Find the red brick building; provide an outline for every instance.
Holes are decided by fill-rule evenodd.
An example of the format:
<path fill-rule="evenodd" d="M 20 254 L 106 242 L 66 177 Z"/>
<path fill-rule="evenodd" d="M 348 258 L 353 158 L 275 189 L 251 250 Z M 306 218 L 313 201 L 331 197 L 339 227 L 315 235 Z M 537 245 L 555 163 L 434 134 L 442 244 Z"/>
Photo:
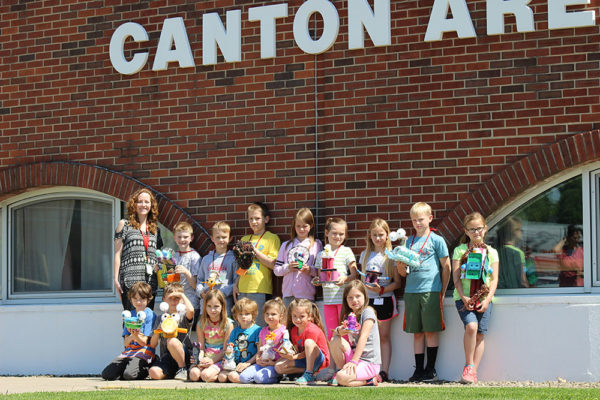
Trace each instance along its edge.
<path fill-rule="evenodd" d="M 370 220 L 383 216 L 394 227 L 410 228 L 408 210 L 415 201 L 430 202 L 435 212 L 434 224 L 452 245 L 460 237 L 462 216 L 474 211 L 497 216 L 523 195 L 564 174 L 584 170 L 584 180 L 591 176 L 588 167 L 600 159 L 600 32 L 596 16 L 600 0 L 562 6 L 555 0 L 534 0 L 519 8 L 519 15 L 534 28 L 519 28 L 515 15 L 505 14 L 502 34 L 488 34 L 493 17 L 485 1 L 389 1 L 390 44 L 376 46 L 366 30 L 363 48 L 349 49 L 349 8 L 374 2 L 332 1 L 339 18 L 339 31 L 331 48 L 314 55 L 300 49 L 292 26 L 304 1 L 286 1 L 287 17 L 276 18 L 276 57 L 261 59 L 261 24 L 249 18 L 250 8 L 266 6 L 274 2 L 224 0 L 210 1 L 71 1 L 63 0 L 23 1 L 9 0 L 0 4 L 0 130 L 0 193 L 8 216 L 11 199 L 44 188 L 67 187 L 89 189 L 122 201 L 143 184 L 150 187 L 160 199 L 160 222 L 169 228 L 183 218 L 196 223 L 196 247 L 205 252 L 211 244 L 202 229 L 221 219 L 231 222 L 236 237 L 247 232 L 246 207 L 251 201 L 262 200 L 274 210 L 270 229 L 286 240 L 291 218 L 299 207 L 310 207 L 319 217 L 319 232 L 326 216 L 343 216 L 349 222 L 350 244 L 359 253 Z M 241 61 L 228 61 L 219 50 L 216 64 L 205 64 L 202 23 L 215 12 L 229 34 L 237 11 L 241 22 Z M 166 18 L 182 18 L 194 65 L 189 68 L 170 61 L 163 70 L 152 70 Z M 129 21 L 141 25 L 149 38 L 136 44 L 130 36 L 125 41 L 123 55 L 129 63 L 136 53 L 149 55 L 139 72 L 124 75 L 115 69 L 108 50 L 115 30 Z M 431 12 L 450 3 L 446 21 L 466 15 L 458 5 L 465 4 L 475 36 L 450 30 L 441 33 L 441 40 L 424 40 L 427 29 L 437 28 Z M 317 39 L 332 25 L 316 11 L 304 28 Z M 3 256 L 2 302 L 11 303 L 11 259 Z M 552 30 L 549 21 L 576 14 L 581 17 L 575 26 Z M 583 220 L 596 215 L 589 200 L 583 200 Z M 587 286 L 593 292 L 597 274 L 589 264 Z M 10 220 L 3 223 L 4 247 L 9 243 Z M 166 37 L 166 50 L 183 48 L 170 45 Z"/>

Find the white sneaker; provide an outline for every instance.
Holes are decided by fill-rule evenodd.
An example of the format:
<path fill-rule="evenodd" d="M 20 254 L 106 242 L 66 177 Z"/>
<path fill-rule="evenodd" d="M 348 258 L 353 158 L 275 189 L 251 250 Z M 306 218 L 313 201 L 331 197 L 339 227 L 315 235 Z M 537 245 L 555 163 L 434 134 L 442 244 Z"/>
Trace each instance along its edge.
<path fill-rule="evenodd" d="M 181 367 L 177 372 L 174 377 L 175 380 L 187 381 L 188 377 L 188 372 L 186 368 L 185 367 Z"/>

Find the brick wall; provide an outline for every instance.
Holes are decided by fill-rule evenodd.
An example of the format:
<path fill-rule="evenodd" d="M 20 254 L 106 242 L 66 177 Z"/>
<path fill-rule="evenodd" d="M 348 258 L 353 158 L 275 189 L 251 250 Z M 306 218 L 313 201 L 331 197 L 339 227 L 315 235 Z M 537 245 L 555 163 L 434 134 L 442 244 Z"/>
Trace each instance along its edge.
<path fill-rule="evenodd" d="M 27 164 L 43 175 L 45 165 L 88 164 L 109 174 L 100 184 L 89 178 L 68 181 L 126 198 L 129 193 L 116 183 L 125 175 L 164 194 L 167 211 L 161 219 L 168 224 L 187 213 L 207 228 L 220 218 L 232 222 L 236 236 L 246 232 L 245 209 L 249 202 L 262 199 L 273 208 L 272 229 L 286 239 L 290 220 L 296 209 L 307 205 L 317 211 L 321 225 L 327 215 L 344 216 L 349 222 L 352 247 L 361 248 L 368 222 L 377 215 L 389 220 L 392 226 L 408 226 L 408 209 L 415 201 L 427 201 L 434 207 L 437 224 L 449 227 L 446 235 L 453 236 L 457 211 L 482 204 L 465 200 L 489 189 L 492 178 L 502 174 L 527 173 L 513 165 L 540 162 L 539 153 L 558 151 L 566 167 L 600 158 L 600 148 L 592 146 L 583 158 L 561 149 L 575 134 L 600 129 L 600 26 L 548 31 L 546 1 L 533 1 L 536 32 L 486 36 L 485 0 L 467 2 L 478 38 L 461 40 L 452 32 L 436 43 L 423 41 L 433 1 L 392 1 L 392 46 L 375 48 L 367 36 L 365 50 L 347 50 L 347 2 L 335 1 L 341 21 L 337 43 L 328 52 L 315 56 L 303 53 L 293 41 L 292 22 L 300 1 L 289 1 L 289 18 L 277 20 L 277 58 L 260 60 L 258 23 L 247 21 L 249 7 L 273 2 L 243 1 L 9 1 L 0 4 L 0 130 L 0 167 L 4 172 L 3 194 L 49 182 L 13 172 Z M 242 9 L 242 62 L 202 65 L 202 14 L 217 11 L 223 20 L 229 9 Z M 197 67 L 191 68 L 170 67 L 165 71 L 153 72 L 151 68 L 163 18 L 183 16 Z M 127 51 L 145 49 L 151 54 L 142 72 L 126 77 L 112 69 L 107 46 L 115 29 L 125 21 L 139 22 L 149 32 L 150 41 L 139 46 L 128 42 Z M 538 175 L 494 199 L 494 208 L 538 181 Z M 572 8 L 598 11 L 600 0 L 592 0 L 590 5 Z M 516 32 L 514 18 L 507 17 L 506 32 Z"/>

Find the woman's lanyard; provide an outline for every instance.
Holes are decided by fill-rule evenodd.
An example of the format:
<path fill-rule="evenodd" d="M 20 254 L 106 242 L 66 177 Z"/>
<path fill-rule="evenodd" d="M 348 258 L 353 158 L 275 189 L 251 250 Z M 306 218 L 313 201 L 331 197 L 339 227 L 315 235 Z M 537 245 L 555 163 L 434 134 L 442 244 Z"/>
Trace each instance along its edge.
<path fill-rule="evenodd" d="M 431 233 L 431 230 L 430 230 L 425 240 L 425 241 L 418 252 L 419 256 L 420 255 L 427 242 L 429 237 Z M 412 246 L 414 242 L 415 238 L 415 236 L 413 236 L 411 242 L 409 249 L 412 249 Z"/>
<path fill-rule="evenodd" d="M 140 234 L 142 235 L 144 247 L 145 247 L 145 258 L 147 263 L 149 261 L 148 258 L 149 239 L 149 233 L 147 225 L 146 226 L 146 236 L 144 236 L 144 231 L 143 233 L 140 226 Z"/>

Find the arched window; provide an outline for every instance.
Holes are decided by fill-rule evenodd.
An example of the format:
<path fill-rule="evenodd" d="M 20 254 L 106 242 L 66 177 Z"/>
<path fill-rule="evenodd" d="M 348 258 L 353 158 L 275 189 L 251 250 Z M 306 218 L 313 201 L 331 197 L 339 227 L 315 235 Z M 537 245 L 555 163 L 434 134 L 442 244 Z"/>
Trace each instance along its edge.
<path fill-rule="evenodd" d="M 63 298 L 67 297 L 106 298 L 115 297 L 113 285 L 113 239 L 119 200 L 100 193 L 76 188 L 54 188 L 30 192 L 10 198 L 2 203 L 2 275 L 8 278 L 6 284 L 2 284 L 3 298 L 7 300 L 23 300 L 35 298 Z"/>
<path fill-rule="evenodd" d="M 597 191 L 600 181 L 594 168 L 599 168 L 597 164 L 572 171 L 541 185 L 517 199 L 489 219 L 488 223 L 491 228 L 485 241 L 498 250 L 500 260 L 498 289 L 507 293 L 529 291 L 537 293 L 543 292 L 580 293 L 591 290 L 592 283 L 597 282 L 597 271 L 593 271 L 598 247 L 593 245 L 593 237 L 597 237 L 598 217 L 598 206 Z"/>

